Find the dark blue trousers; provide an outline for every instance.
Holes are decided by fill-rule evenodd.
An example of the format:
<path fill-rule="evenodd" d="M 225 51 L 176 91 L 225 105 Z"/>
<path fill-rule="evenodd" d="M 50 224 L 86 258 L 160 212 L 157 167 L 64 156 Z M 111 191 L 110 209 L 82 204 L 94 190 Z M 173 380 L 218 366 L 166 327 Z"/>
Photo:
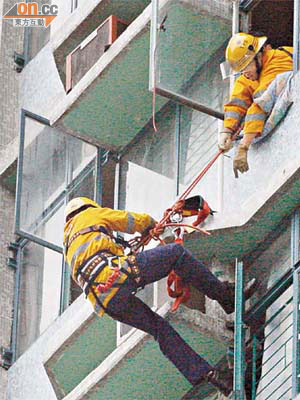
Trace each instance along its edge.
<path fill-rule="evenodd" d="M 107 312 L 110 316 L 119 321 L 141 330 L 153 336 L 158 343 L 162 352 L 178 369 L 193 386 L 213 367 L 207 362 L 190 347 L 166 320 L 153 311 L 142 301 L 134 295 L 135 284 L 131 279 L 127 279 L 117 293 L 108 304 L 107 308 Z M 137 264 L 140 270 L 141 281 L 138 286 L 143 286 L 157 281 L 167 276 L 173 270 L 188 283 L 192 284 L 196 288 L 212 299 L 217 300 L 221 300 L 223 290 L 222 283 L 200 262 L 186 249 L 178 244 L 170 244 L 145 251 L 137 255 Z"/>

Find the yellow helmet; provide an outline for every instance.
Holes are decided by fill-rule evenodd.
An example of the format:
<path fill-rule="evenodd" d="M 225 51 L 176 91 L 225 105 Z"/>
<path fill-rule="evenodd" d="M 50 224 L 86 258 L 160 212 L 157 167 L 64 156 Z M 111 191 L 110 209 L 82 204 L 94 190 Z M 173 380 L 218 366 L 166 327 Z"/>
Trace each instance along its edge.
<path fill-rule="evenodd" d="M 68 216 L 75 211 L 86 205 L 90 205 L 94 207 L 100 207 L 96 202 L 88 198 L 84 197 L 78 197 L 69 201 L 67 205 L 66 206 L 64 215 L 65 217 L 65 221 L 66 221 Z"/>
<path fill-rule="evenodd" d="M 256 37 L 252 35 L 244 33 L 237 33 L 231 38 L 226 49 L 226 60 L 229 64 L 232 70 L 236 72 L 240 72 L 249 65 L 256 55 L 260 50 L 268 38 L 265 36 L 260 37 Z"/>

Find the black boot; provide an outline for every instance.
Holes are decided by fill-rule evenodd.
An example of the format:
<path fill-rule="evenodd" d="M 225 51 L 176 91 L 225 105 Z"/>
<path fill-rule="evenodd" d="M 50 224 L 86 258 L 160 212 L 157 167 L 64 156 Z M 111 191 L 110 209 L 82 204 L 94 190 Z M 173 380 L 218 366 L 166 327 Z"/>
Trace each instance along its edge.
<path fill-rule="evenodd" d="M 233 389 L 233 370 L 228 369 L 224 370 L 223 370 L 216 368 L 207 373 L 206 378 L 206 380 L 214 386 L 223 394 L 227 397 L 230 395 Z"/>
<path fill-rule="evenodd" d="M 226 281 L 224 282 L 223 283 L 224 291 L 222 295 L 222 299 L 219 303 L 226 313 L 229 314 L 233 313 L 235 309 L 235 283 L 231 283 L 231 282 Z M 253 278 L 246 286 L 244 290 L 244 294 L 245 300 L 248 300 L 255 292 L 258 288 L 259 286 L 259 281 L 255 278 Z"/>

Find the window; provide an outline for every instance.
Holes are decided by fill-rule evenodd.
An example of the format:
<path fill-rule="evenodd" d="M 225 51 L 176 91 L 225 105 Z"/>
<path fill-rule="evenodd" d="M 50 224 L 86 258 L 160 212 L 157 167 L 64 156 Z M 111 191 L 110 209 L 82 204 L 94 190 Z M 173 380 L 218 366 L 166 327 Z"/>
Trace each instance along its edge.
<path fill-rule="evenodd" d="M 19 250 L 21 254 L 19 260 L 20 276 L 19 303 L 18 316 L 19 314 L 17 337 L 17 357 L 21 355 L 50 325 L 60 314 L 61 304 L 61 294 L 63 270 L 63 258 L 61 254 L 50 249 L 30 241 L 23 241 L 23 244 Z"/>
<path fill-rule="evenodd" d="M 80 195 L 94 198 L 96 191 L 96 174 L 97 148 L 71 136 L 62 134 L 48 125 L 46 120 L 23 111 L 22 120 L 22 126 L 18 175 L 17 211 L 16 224 L 16 230 L 21 235 L 58 251 L 62 250 L 64 224 L 62 210 L 66 202 L 73 197 Z"/>
<path fill-rule="evenodd" d="M 22 246 L 18 260 L 20 271 L 20 288 L 19 315 L 17 339 L 17 355 L 22 354 L 38 337 L 64 310 L 73 301 L 81 294 L 71 281 L 70 274 L 64 262 L 62 254 L 64 219 L 64 209 L 66 202 L 75 197 L 82 196 L 97 198 L 96 182 L 99 156 L 97 148 L 71 136 L 62 133 L 50 127 L 48 121 L 36 115 L 23 111 L 21 117 L 20 151 L 19 155 L 16 209 L 16 231 L 22 239 Z"/>

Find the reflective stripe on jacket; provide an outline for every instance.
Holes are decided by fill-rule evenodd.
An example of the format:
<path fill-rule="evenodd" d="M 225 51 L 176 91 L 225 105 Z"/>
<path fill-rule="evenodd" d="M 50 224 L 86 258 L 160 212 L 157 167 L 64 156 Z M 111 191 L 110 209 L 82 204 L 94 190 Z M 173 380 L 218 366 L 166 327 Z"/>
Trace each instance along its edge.
<path fill-rule="evenodd" d="M 244 134 L 256 134 L 261 135 L 264 127 L 264 123 L 267 116 L 255 102 L 255 98 L 261 96 L 278 74 L 293 70 L 293 61 L 290 55 L 282 50 L 276 49 L 274 50 L 265 50 L 263 54 L 263 67 L 258 81 L 252 81 L 246 78 L 242 74 L 236 81 L 229 102 L 224 106 L 225 116 L 224 127 L 229 128 L 235 131 L 238 127 L 244 116 L 245 120 Z M 293 53 L 293 47 L 282 47 L 291 53 Z"/>
<path fill-rule="evenodd" d="M 71 270 L 73 279 L 77 282 L 77 272 L 79 267 L 94 254 L 102 250 L 106 250 L 113 255 L 118 256 L 120 266 L 125 263 L 127 257 L 125 256 L 123 247 L 114 241 L 111 235 L 115 231 L 133 234 L 137 232 L 141 233 L 146 229 L 154 227 L 156 221 L 146 214 L 141 214 L 119 210 L 114 210 L 107 208 L 93 208 L 91 207 L 74 216 L 65 226 L 64 233 L 64 241 L 66 242 L 78 232 L 88 227 L 95 225 L 103 226 L 108 232 L 108 234 L 101 232 L 90 232 L 86 234 L 80 235 L 71 243 L 65 256 L 66 261 Z M 114 271 L 111 267 L 107 266 L 99 273 L 95 281 L 101 283 L 106 283 Z M 117 287 L 107 292 L 107 296 L 102 294 L 101 299 L 104 306 L 108 305 L 109 300 L 114 296 L 118 289 Z M 103 309 L 99 310 L 94 297 L 91 292 L 88 297 L 94 307 L 101 317 L 104 313 Z M 128 276 L 122 272 L 118 279 L 118 283 L 124 282 Z"/>

